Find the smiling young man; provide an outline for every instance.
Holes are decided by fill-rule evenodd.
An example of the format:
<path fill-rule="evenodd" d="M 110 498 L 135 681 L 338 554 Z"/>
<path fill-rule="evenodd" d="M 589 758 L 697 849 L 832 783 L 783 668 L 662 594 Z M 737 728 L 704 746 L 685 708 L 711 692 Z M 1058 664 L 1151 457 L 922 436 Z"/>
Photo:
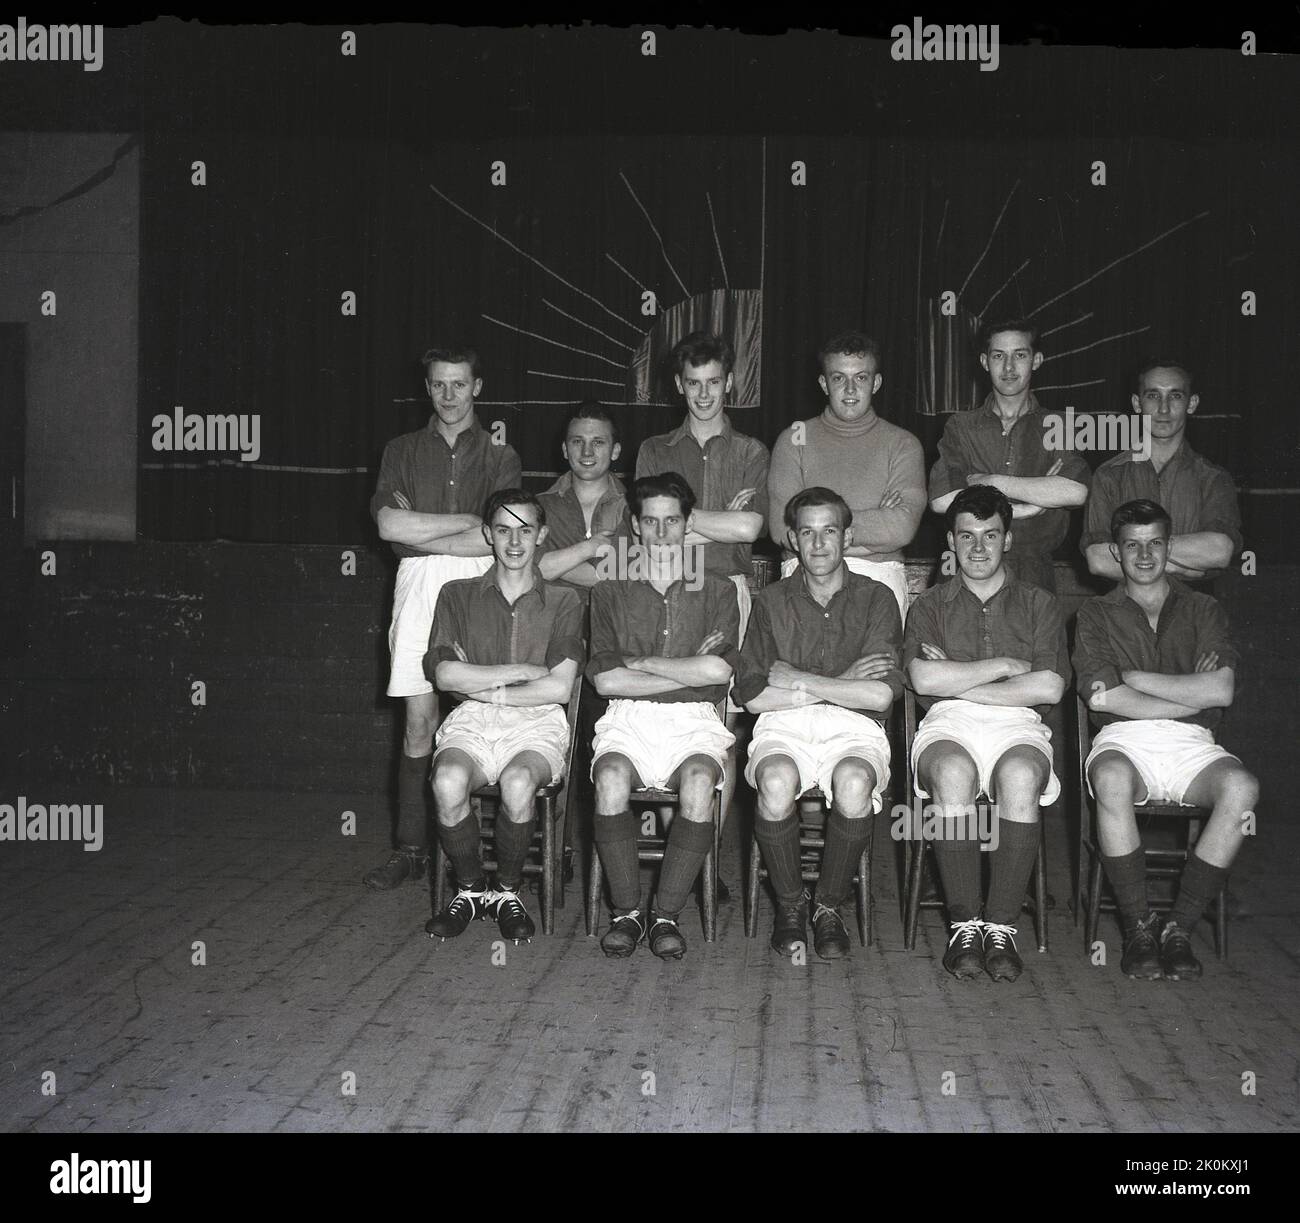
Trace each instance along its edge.
<path fill-rule="evenodd" d="M 1246 815 L 1254 811 L 1260 787 L 1240 761 L 1215 742 L 1214 731 L 1234 698 L 1237 657 L 1223 609 L 1211 596 L 1190 589 L 1168 573 L 1172 531 L 1170 516 L 1160 504 L 1141 499 L 1118 506 L 1111 519 L 1112 553 L 1123 579 L 1110 593 L 1085 601 L 1078 614 L 1074 659 L 1078 690 L 1099 727 L 1084 769 L 1097 806 L 1097 833 L 1104 868 L 1116 899 L 1124 932 L 1123 973 L 1139 979 L 1200 977 L 1202 968 L 1192 951 L 1189 934 L 1225 881 L 1246 834 Z M 1148 909 L 1144 858 L 1133 805 L 1149 801 L 1212 808 L 1182 874 L 1176 901 L 1162 928 L 1158 915 Z"/>
<path fill-rule="evenodd" d="M 698 331 L 683 338 L 672 351 L 676 388 L 686 401 L 686 416 L 673 432 L 648 438 L 637 451 L 636 478 L 672 471 L 682 474 L 698 498 L 685 545 L 701 549 L 704 571 L 730 581 L 735 588 L 739 614 L 739 642 L 744 638 L 753 601 L 748 584 L 752 569 L 751 545 L 767 531 L 769 451 L 759 440 L 735 430 L 725 410 L 733 385 L 734 351 L 723 337 Z M 734 747 L 729 757 L 722 802 L 723 820 L 727 817 L 733 797 L 737 764 Z M 726 719 L 728 729 L 735 732 L 740 707 L 729 697 Z"/>
<path fill-rule="evenodd" d="M 950 416 L 939 442 L 939 456 L 929 475 L 930 508 L 945 514 L 954 497 L 967 486 L 990 485 L 1005 494 L 1014 506 L 1016 547 L 1006 558 L 1006 566 L 1020 579 L 1055 594 L 1052 553 L 1066 537 L 1069 508 L 1085 503 L 1090 477 L 1088 465 L 1077 452 L 1049 448 L 1051 420 L 1041 410 L 1031 388 L 1032 375 L 1040 366 L 1045 356 L 1037 347 L 1037 329 L 1025 320 L 1010 319 L 993 323 L 982 330 L 984 341 L 979 360 L 990 379 L 991 389 L 978 409 Z"/>
<path fill-rule="evenodd" d="M 786 540 L 785 507 L 795 494 L 807 487 L 835 488 L 851 508 L 854 541 L 846 550 L 845 563 L 854 571 L 887 585 L 895 595 L 901 619 L 908 604 L 902 550 L 915 536 L 926 502 L 924 458 L 920 442 L 913 434 L 879 417 L 873 404 L 883 382 L 879 345 L 861 332 L 846 332 L 827 341 L 819 352 L 819 384 L 828 401 L 820 416 L 796 422 L 781 433 L 773 449 L 769 479 L 768 519 L 773 539 Z M 799 560 L 791 555 L 782 566 L 783 577 L 792 573 Z"/>
<path fill-rule="evenodd" d="M 693 527 L 694 493 L 681 474 L 669 472 L 636 480 L 631 496 L 632 530 L 641 546 L 633 552 L 634 575 L 597 584 L 590 595 L 591 657 L 586 671 L 597 692 L 610 700 L 608 711 L 595 726 L 592 774 L 596 790 L 594 838 L 613 904 L 612 924 L 600 943 L 607 957 L 630 956 L 644 936 L 657 957 L 679 959 L 687 948 L 677 921 L 713 842 L 713 790 L 721 789 L 728 751 L 735 741 L 714 707 L 725 697 L 738 650 L 739 616 L 733 584 L 707 571 L 687 581 L 683 546 Z M 676 788 L 680 802 L 665 845 L 653 909 L 643 917 L 637 846 L 637 823 L 628 803 L 632 789 Z"/>
<path fill-rule="evenodd" d="M 977 485 L 962 490 L 947 504 L 948 545 L 956 555 L 958 571 L 948 582 L 927 589 L 912 604 L 904 634 L 904 665 L 925 714 L 914 739 L 912 757 L 917 797 L 934 801 L 939 819 L 939 835 L 932 841 L 952 931 L 943 963 L 960 980 L 986 973 L 995 980 L 1015 981 L 1024 968 L 1013 939 L 1040 838 L 1039 808 L 1054 803 L 1062 788 L 1053 770 L 1051 738 L 1043 717 L 1060 700 L 1071 678 L 1061 611 L 1054 596 L 1012 574 L 1005 563 L 1012 550 L 1013 505 L 996 487 Z M 987 899 L 982 895 L 980 835 L 987 832 L 992 862 Z M 970 818 L 981 798 L 992 801 L 994 826 Z"/>
<path fill-rule="evenodd" d="M 397 849 L 385 863 L 364 875 L 365 886 L 382 891 L 424 878 L 428 861 L 428 825 L 425 801 L 434 732 L 438 723 L 437 697 L 422 668 L 438 595 L 446 581 L 483 573 L 492 562 L 479 515 L 492 492 L 518 485 L 522 471 L 519 456 L 509 444 L 495 444 L 476 417 L 475 402 L 483 386 L 477 352 L 469 348 L 432 348 L 424 354 L 425 384 L 434 409 L 426 428 L 394 438 L 385 448 L 377 487 L 370 504 L 381 538 L 389 542 L 400 559 L 388 640 L 392 663 L 387 695 L 404 699 L 404 741 L 398 776 Z"/>
<path fill-rule="evenodd" d="M 600 563 L 614 552 L 615 540 L 623 534 L 627 504 L 625 487 L 610 469 L 622 453 L 616 426 L 608 411 L 596 401 L 584 401 L 569 415 L 561 451 L 570 469 L 538 498 L 547 515 L 548 533 L 539 555 L 539 568 L 544 578 L 574 586 L 586 602 L 590 587 L 602 578 Z"/>
<path fill-rule="evenodd" d="M 1092 574 L 1118 581 L 1123 569 L 1114 556 L 1109 528 L 1115 509 L 1130 500 L 1149 500 L 1167 508 L 1173 531 L 1166 554 L 1167 572 L 1185 582 L 1207 583 L 1219 575 L 1240 551 L 1242 540 L 1236 488 L 1230 473 L 1197 454 L 1186 440 L 1186 424 L 1200 406 L 1189 370 L 1175 359 L 1159 358 L 1147 361 L 1138 371 L 1136 392 L 1131 399 L 1133 411 L 1145 417 L 1150 433 L 1150 454 L 1122 453 L 1101 464 L 1093 478 L 1080 545 Z"/>
<path fill-rule="evenodd" d="M 751 712 L 758 714 L 745 777 L 758 793 L 756 834 L 777 902 L 770 946 L 783 956 L 806 944 L 809 897 L 803 886 L 796 801 L 809 789 L 820 786 L 829 807 L 813 917 L 815 952 L 825 960 L 847 956 L 851 943 L 840 912 L 890 779 L 890 748 L 882 723 L 903 689 L 899 661 L 901 623 L 895 598 L 887 586 L 849 570 L 843 556 L 853 542 L 852 512 L 842 497 L 828 488 L 814 487 L 801 490 L 785 505 L 786 541 L 800 558 L 796 572 L 759 592 L 741 656 L 735 692 Z"/>
<path fill-rule="evenodd" d="M 509 489 L 494 494 L 486 507 L 482 532 L 492 549 L 495 564 L 481 576 L 448 582 L 440 593 L 424 669 L 440 690 L 464 698 L 437 730 L 432 780 L 441 845 L 456 870 L 457 892 L 425 929 L 440 940 L 460 935 L 472 920 L 494 915 L 503 939 L 530 940 L 536 928 L 518 895 L 535 824 L 535 793 L 539 787 L 561 780 L 569 741 L 565 707 L 583 659 L 581 599 L 575 591 L 543 580 L 534 566 L 537 548 L 546 536 L 546 515 L 535 496 L 520 489 Z M 479 822 L 469 804 L 474 789 L 498 783 L 501 809 L 495 825 L 497 872 L 491 887 L 482 870 Z"/>

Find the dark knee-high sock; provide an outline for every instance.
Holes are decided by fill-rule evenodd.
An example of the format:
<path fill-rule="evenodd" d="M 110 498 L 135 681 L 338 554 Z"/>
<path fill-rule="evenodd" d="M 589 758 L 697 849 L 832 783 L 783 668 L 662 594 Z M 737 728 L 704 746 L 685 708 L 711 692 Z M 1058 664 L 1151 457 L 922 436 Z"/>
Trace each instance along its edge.
<path fill-rule="evenodd" d="M 442 848 L 453 864 L 458 884 L 465 885 L 476 881 L 483 877 L 479 822 L 472 811 L 460 823 L 450 826 L 439 823 L 438 832 Z"/>
<path fill-rule="evenodd" d="M 1018 919 L 1022 909 L 1028 881 L 1036 861 L 1040 832 L 1039 822 L 1025 823 L 1002 819 L 998 823 L 998 848 L 989 854 L 992 859 L 989 891 L 984 916 L 986 921 L 998 924 L 1013 925 Z"/>
<path fill-rule="evenodd" d="M 963 836 L 955 838 L 940 837 L 930 842 L 938 869 L 950 922 L 964 922 L 979 918 L 981 910 L 980 847 L 977 839 Z M 954 820 L 947 823 L 958 825 L 961 821 Z"/>
<path fill-rule="evenodd" d="M 1114 893 L 1124 932 L 1129 933 L 1149 914 L 1148 906 L 1144 852 L 1140 846 L 1127 854 L 1114 857 L 1102 854 L 1102 861 L 1106 876 Z"/>
<path fill-rule="evenodd" d="M 707 854 L 713 847 L 714 831 L 712 819 L 698 823 L 687 820 L 679 811 L 670 829 L 655 896 L 654 912 L 669 917 L 676 917 L 684 907 Z"/>
<path fill-rule="evenodd" d="M 817 902 L 834 907 L 844 903 L 848 895 L 854 874 L 871 832 L 873 815 L 869 814 L 863 818 L 849 819 L 833 808 L 827 814 L 825 833 L 825 846 L 816 893 Z"/>
<path fill-rule="evenodd" d="M 428 849 L 428 818 L 427 797 L 432 754 L 419 757 L 402 756 L 399 764 L 397 841 L 399 845 Z"/>
<path fill-rule="evenodd" d="M 774 821 L 756 817 L 754 830 L 771 883 L 778 900 L 784 904 L 792 904 L 801 897 L 803 886 L 799 839 L 799 827 L 797 811 L 782 820 Z"/>
<path fill-rule="evenodd" d="M 641 889 L 637 848 L 637 823 L 630 809 L 611 815 L 593 814 L 593 837 L 608 884 L 612 903 L 615 913 L 641 909 Z"/>
<path fill-rule="evenodd" d="M 519 824 L 504 817 L 504 813 L 499 813 L 495 823 L 496 856 L 498 865 L 497 882 L 516 890 L 522 879 L 524 864 L 531 846 L 536 822 L 535 817 Z"/>
<path fill-rule="evenodd" d="M 1197 923 L 1212 900 L 1217 896 L 1229 873 L 1228 869 L 1212 865 L 1192 852 L 1181 876 L 1177 898 L 1168 918 L 1186 930 L 1191 930 Z"/>

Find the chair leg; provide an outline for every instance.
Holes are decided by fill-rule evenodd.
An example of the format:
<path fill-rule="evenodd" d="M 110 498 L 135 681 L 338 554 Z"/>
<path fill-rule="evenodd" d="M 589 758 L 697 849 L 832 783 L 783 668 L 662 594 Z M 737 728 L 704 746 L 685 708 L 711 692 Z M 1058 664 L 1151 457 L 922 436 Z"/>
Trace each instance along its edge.
<path fill-rule="evenodd" d="M 705 858 L 702 875 L 703 893 L 703 927 L 704 939 L 707 943 L 716 941 L 717 896 L 717 866 L 720 843 L 720 821 L 721 813 L 720 792 L 715 790 L 712 809 L 713 841 L 712 848 Z"/>
<path fill-rule="evenodd" d="M 1085 926 L 1085 952 L 1090 955 L 1097 934 L 1100 909 L 1102 881 L 1102 865 L 1100 853 L 1092 857 L 1089 888 L 1087 898 L 1087 912 Z"/>
<path fill-rule="evenodd" d="M 1216 935 L 1216 959 L 1223 960 L 1227 955 L 1228 928 L 1227 913 L 1227 889 L 1226 885 L 1220 888 L 1217 899 L 1215 919 Z"/>
<path fill-rule="evenodd" d="M 905 948 L 913 951 L 915 947 L 919 913 L 924 861 L 928 843 L 924 840 L 909 841 L 912 856 L 909 863 L 909 877 L 906 892 Z"/>
<path fill-rule="evenodd" d="M 556 888 L 555 845 L 555 806 L 553 797 L 546 795 L 541 798 L 540 824 L 542 835 L 541 913 L 543 932 L 548 935 L 553 934 L 555 922 L 555 892 Z"/>
<path fill-rule="evenodd" d="M 567 784 L 558 797 L 553 824 L 553 840 L 556 868 L 556 882 L 557 890 L 556 903 L 561 910 L 565 905 L 567 887 L 564 876 L 564 853 L 568 828 L 567 795 Z"/>
<path fill-rule="evenodd" d="M 599 929 L 599 914 L 602 885 L 602 870 L 598 847 L 593 841 L 591 852 L 591 861 L 586 908 L 586 932 L 589 938 L 596 935 Z"/>
<path fill-rule="evenodd" d="M 1045 830 L 1040 823 L 1040 839 L 1035 868 L 1035 913 L 1039 953 L 1046 953 L 1049 949 L 1046 873 L 1045 840 Z"/>
<path fill-rule="evenodd" d="M 1080 796 L 1079 829 L 1077 850 L 1078 854 L 1075 876 L 1074 917 L 1074 926 L 1078 927 L 1087 899 L 1086 886 L 1087 872 L 1090 856 L 1088 852 L 1088 843 L 1090 832 L 1090 813 L 1086 791 Z"/>
<path fill-rule="evenodd" d="M 752 939 L 756 933 L 758 916 L 757 912 L 760 890 L 762 862 L 760 846 L 756 837 L 752 838 L 749 859 L 749 870 L 746 882 L 745 936 Z"/>
<path fill-rule="evenodd" d="M 873 895 L 871 878 L 876 817 L 873 812 L 867 816 L 869 823 L 868 838 L 858 865 L 858 924 L 861 944 L 865 947 L 871 945 L 873 938 L 873 922 L 872 917 Z"/>
<path fill-rule="evenodd" d="M 438 838 L 435 829 L 435 847 L 433 859 L 434 878 L 433 883 L 433 898 L 435 914 L 441 912 L 445 904 L 447 858 L 443 850 L 440 838 Z"/>

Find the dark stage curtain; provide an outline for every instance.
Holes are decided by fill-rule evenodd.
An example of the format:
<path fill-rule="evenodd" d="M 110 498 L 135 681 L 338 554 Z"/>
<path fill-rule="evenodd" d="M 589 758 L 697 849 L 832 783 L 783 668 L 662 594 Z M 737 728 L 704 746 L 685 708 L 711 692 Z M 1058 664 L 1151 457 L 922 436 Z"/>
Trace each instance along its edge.
<path fill-rule="evenodd" d="M 671 428 L 682 416 L 662 359 L 681 333 L 698 326 L 722 326 L 738 346 L 735 424 L 770 445 L 789 421 L 821 410 L 814 352 L 829 333 L 864 327 L 884 348 L 881 413 L 919 434 L 931 461 L 947 412 L 969 409 L 984 392 L 971 341 L 980 317 L 1028 312 L 1043 330 L 1047 360 L 1035 380 L 1046 408 L 1127 412 L 1131 367 L 1149 349 L 1186 355 L 1202 398 L 1192 444 L 1248 483 L 1295 486 L 1295 428 L 1260 320 L 1241 316 L 1242 290 L 1279 309 L 1290 296 L 1283 269 L 1294 264 L 1294 231 L 1279 225 L 1264 249 L 1260 218 L 1276 216 L 1276 143 L 1187 146 L 1152 140 L 876 140 L 826 136 L 626 136 L 408 141 L 157 134 L 146 138 L 143 201 L 140 526 L 147 538 L 354 542 L 372 531 L 365 508 L 385 441 L 428 420 L 418 356 L 432 342 L 469 341 L 484 355 L 483 421 L 502 421 L 534 487 L 560 469 L 559 428 L 570 405 L 587 396 L 618 405 L 627 471 L 644 436 Z M 154 416 L 184 412 L 260 416 L 260 458 L 154 451 Z M 923 556 L 936 546 L 931 524 L 912 549 Z M 207 186 L 190 185 L 194 160 L 206 162 Z M 1093 185 L 1095 162 L 1105 162 L 1106 185 Z M 356 294 L 355 317 L 340 309 L 347 292 Z"/>

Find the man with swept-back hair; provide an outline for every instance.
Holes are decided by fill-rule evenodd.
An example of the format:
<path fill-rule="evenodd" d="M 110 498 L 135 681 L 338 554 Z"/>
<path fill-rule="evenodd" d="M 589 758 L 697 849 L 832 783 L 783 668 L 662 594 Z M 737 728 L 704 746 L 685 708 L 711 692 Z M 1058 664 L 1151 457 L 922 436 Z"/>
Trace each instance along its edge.
<path fill-rule="evenodd" d="M 1074 659 L 1078 689 L 1099 728 L 1084 768 L 1097 806 L 1097 835 L 1104 867 L 1120 912 L 1124 943 L 1121 971 L 1138 979 L 1200 977 L 1202 969 L 1191 948 L 1190 932 L 1222 888 L 1242 843 L 1259 794 L 1258 782 L 1235 757 L 1215 742 L 1214 732 L 1234 697 L 1238 653 L 1229 634 L 1227 618 L 1218 602 L 1168 574 L 1171 517 L 1159 503 L 1139 499 L 1118 506 L 1111 518 L 1111 552 L 1124 577 L 1108 594 L 1085 601 L 1078 614 Z M 1144 855 L 1133 806 L 1148 801 L 1213 809 L 1183 868 L 1176 901 L 1164 924 L 1148 906 Z"/>
<path fill-rule="evenodd" d="M 1052 418 L 1043 413 L 1031 388 L 1032 375 L 1044 361 L 1035 326 L 1025 319 L 995 319 L 981 329 L 980 364 L 990 377 L 991 389 L 978 409 L 950 415 L 939 443 L 939 456 L 929 475 L 930 508 L 942 514 L 963 488 L 987 483 L 1005 494 L 1013 504 L 1015 547 L 1005 555 L 1008 570 L 1020 579 L 1056 593 L 1052 553 L 1066 537 L 1070 507 L 1084 504 L 1091 474 L 1085 461 L 1074 450 L 1052 449 Z"/>
<path fill-rule="evenodd" d="M 804 889 L 796 803 L 800 795 L 819 786 L 827 801 L 825 840 L 813 911 L 814 949 L 822 959 L 842 958 L 849 953 L 850 941 L 840 912 L 890 779 L 890 747 L 882 724 L 894 700 L 902 695 L 902 676 L 898 669 L 902 622 L 890 589 L 848 568 L 843 555 L 853 542 L 853 513 L 839 493 L 818 485 L 797 492 L 785 506 L 786 542 L 798 555 L 799 565 L 791 575 L 759 592 L 741 657 L 735 693 L 758 716 L 745 775 L 758 794 L 755 831 L 778 905 L 769 945 L 783 956 L 806 944 L 809 897 Z"/>
<path fill-rule="evenodd" d="M 1199 396 L 1193 392 L 1193 376 L 1184 363 L 1173 357 L 1148 358 L 1139 368 L 1131 407 L 1145 418 L 1150 435 L 1149 453 L 1124 452 L 1102 463 L 1093 478 L 1080 545 L 1092 574 L 1120 581 L 1123 569 L 1111 553 L 1110 523 L 1115 510 L 1124 503 L 1138 499 L 1157 502 L 1168 511 L 1173 525 L 1167 555 L 1167 572 L 1187 583 L 1209 583 L 1230 564 L 1243 545 L 1236 488 L 1230 473 L 1195 452 L 1186 439 L 1185 427 L 1199 406 Z"/>
<path fill-rule="evenodd" d="M 370 507 L 382 539 L 390 542 L 399 560 L 389 640 L 392 665 L 387 694 L 404 700 L 405 730 L 398 776 L 397 849 L 386 862 L 364 875 L 365 886 L 382 891 L 424 878 L 428 863 L 428 824 L 426 799 L 434 733 L 439 722 L 436 692 L 422 669 L 438 595 L 447 580 L 483 574 L 491 565 L 491 550 L 483 535 L 480 515 L 491 493 L 520 484 L 520 457 L 508 443 L 497 444 L 476 418 L 475 402 L 483 386 L 478 353 L 471 348 L 432 347 L 424 354 L 425 386 L 434 409 L 425 428 L 395 438 L 385 447 L 378 482 Z"/>
<path fill-rule="evenodd" d="M 768 517 L 773 539 L 787 539 L 784 517 L 786 504 L 800 489 L 817 486 L 836 489 L 853 513 L 853 542 L 846 550 L 844 562 L 851 570 L 885 584 L 895 593 L 901 619 L 908 604 L 902 549 L 914 538 L 925 506 L 924 454 L 916 436 L 878 416 L 874 403 L 883 381 L 879 345 L 860 331 L 839 334 L 822 345 L 818 355 L 820 371 L 818 382 L 827 399 L 824 411 L 814 419 L 797 421 L 781 434 L 773 449 L 769 485 Z M 792 554 L 782 566 L 782 576 L 788 576 L 799 562 Z"/>

